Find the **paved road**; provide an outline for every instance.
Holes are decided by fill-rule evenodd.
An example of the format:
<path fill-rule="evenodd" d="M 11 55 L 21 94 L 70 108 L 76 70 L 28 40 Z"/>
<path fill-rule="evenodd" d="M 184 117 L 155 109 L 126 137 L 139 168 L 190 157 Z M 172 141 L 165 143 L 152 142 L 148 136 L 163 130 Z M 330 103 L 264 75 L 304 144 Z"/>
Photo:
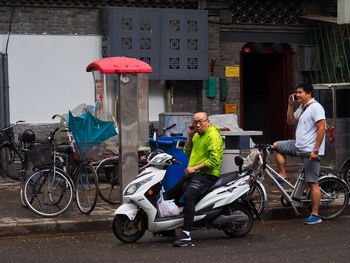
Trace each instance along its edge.
<path fill-rule="evenodd" d="M 312 226 L 303 226 L 303 219 L 296 219 L 285 221 L 271 221 L 263 223 L 257 222 L 253 230 L 248 236 L 238 239 L 227 238 L 224 233 L 214 230 L 193 231 L 194 247 L 177 248 L 171 247 L 172 238 L 153 237 L 149 232 L 138 242 L 134 244 L 124 244 L 118 241 L 111 232 L 106 233 L 100 232 L 85 234 L 57 235 L 8 238 L 0 239 L 0 262 L 130 262 L 246 262 L 349 262 L 350 256 L 350 215 L 344 215 L 337 219 Z"/>

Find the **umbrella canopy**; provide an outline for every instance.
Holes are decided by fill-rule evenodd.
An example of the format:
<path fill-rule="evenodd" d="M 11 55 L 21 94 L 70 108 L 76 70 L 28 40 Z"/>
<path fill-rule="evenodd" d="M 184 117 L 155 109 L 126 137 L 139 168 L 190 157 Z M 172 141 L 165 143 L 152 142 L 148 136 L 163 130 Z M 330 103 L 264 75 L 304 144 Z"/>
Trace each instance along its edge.
<path fill-rule="evenodd" d="M 90 149 L 95 145 L 104 141 L 113 136 L 118 135 L 112 121 L 102 121 L 94 116 L 89 112 L 79 116 L 75 116 L 69 111 L 68 121 L 68 125 L 72 133 L 78 147 L 81 155 L 82 155 Z"/>

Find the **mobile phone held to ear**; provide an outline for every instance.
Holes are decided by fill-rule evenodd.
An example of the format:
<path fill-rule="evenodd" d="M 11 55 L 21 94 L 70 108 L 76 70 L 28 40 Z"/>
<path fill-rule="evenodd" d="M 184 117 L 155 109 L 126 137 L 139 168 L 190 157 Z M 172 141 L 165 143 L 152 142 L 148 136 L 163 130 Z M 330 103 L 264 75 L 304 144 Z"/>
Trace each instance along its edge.
<path fill-rule="evenodd" d="M 296 94 L 293 94 L 292 97 L 293 101 L 297 101 L 297 97 Z"/>
<path fill-rule="evenodd" d="M 194 130 L 195 129 L 193 124 L 190 124 L 189 127 L 190 130 Z"/>

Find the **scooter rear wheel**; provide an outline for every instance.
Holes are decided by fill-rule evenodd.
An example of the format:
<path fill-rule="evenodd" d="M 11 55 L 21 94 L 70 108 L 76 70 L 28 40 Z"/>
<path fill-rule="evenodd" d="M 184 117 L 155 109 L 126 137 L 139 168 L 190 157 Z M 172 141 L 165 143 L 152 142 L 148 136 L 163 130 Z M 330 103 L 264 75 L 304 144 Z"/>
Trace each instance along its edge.
<path fill-rule="evenodd" d="M 130 220 L 126 215 L 116 215 L 113 221 L 113 232 L 116 237 L 121 241 L 127 243 L 131 243 L 135 242 L 141 238 L 144 234 L 146 230 L 147 226 L 147 220 L 145 214 L 139 212 L 136 216 L 134 220 Z"/>
<path fill-rule="evenodd" d="M 240 224 L 235 224 L 235 225 L 231 227 L 227 227 L 223 229 L 224 233 L 231 237 L 242 237 L 248 234 L 251 230 L 254 224 L 254 216 L 250 208 L 247 207 L 247 206 L 240 203 L 236 203 L 229 205 L 224 213 L 226 215 L 234 215 L 241 216 L 247 218 Z"/>

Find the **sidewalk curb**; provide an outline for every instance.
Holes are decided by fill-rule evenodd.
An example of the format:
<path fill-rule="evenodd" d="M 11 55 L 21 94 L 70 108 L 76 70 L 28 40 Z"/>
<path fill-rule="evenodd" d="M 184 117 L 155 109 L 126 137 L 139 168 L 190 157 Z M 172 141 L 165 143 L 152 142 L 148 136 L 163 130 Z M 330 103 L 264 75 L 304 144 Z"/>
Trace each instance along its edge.
<path fill-rule="evenodd" d="M 60 219 L 56 220 L 48 219 L 26 220 L 15 221 L 7 223 L 0 223 L 0 237 L 12 237 L 28 235 L 49 234 L 57 234 L 86 232 L 99 231 L 112 231 L 112 225 L 113 217 L 106 217 L 104 218 L 100 218 L 81 220 L 64 220 Z"/>
<path fill-rule="evenodd" d="M 109 216 L 99 216 L 95 218 L 90 218 L 88 217 L 78 220 L 55 218 L 56 219 L 48 218 L 36 219 L 32 220 L 30 219 L 16 220 L 7 220 L 7 223 L 0 223 L 0 237 L 11 237 L 44 234 L 54 234 L 77 233 L 82 233 L 98 231 L 108 231 L 112 232 L 113 215 Z M 307 218 L 310 213 L 309 209 L 305 207 L 298 207 L 298 210 L 302 215 L 296 215 L 293 209 L 288 207 L 276 207 L 274 208 L 265 208 L 262 214 L 262 220 L 264 221 L 285 220 L 298 218 L 303 219 Z M 343 212 L 346 214 L 350 214 L 349 207 Z"/>
<path fill-rule="evenodd" d="M 54 218 L 56 219 L 49 218 L 35 219 L 34 220 L 28 219 L 16 220 L 12 219 L 12 220 L 7 219 L 7 223 L 0 223 L 0 238 L 9 237 L 14 237 L 30 235 L 49 234 L 83 233 L 101 231 L 108 231 L 112 232 L 112 228 L 113 216 L 100 216 L 96 218 L 89 218 L 87 215 L 86 218 L 78 220 Z M 298 211 L 302 214 L 297 216 L 291 207 L 277 207 L 275 208 L 265 208 L 261 216 L 263 221 L 285 220 L 298 218 L 303 219 L 307 218 L 310 213 L 309 209 L 306 207 L 298 207 Z M 350 209 L 348 206 L 343 214 L 350 214 Z"/>

